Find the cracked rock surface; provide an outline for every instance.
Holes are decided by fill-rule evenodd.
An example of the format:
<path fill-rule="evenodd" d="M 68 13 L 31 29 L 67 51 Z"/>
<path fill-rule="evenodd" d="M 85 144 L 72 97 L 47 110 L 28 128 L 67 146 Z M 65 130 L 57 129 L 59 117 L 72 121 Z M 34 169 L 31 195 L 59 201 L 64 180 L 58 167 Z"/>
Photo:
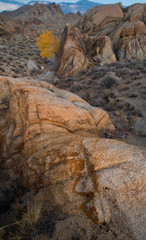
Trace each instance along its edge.
<path fill-rule="evenodd" d="M 62 212 L 83 216 L 95 223 L 109 223 L 111 220 L 117 222 L 121 229 L 133 239 L 145 240 L 144 214 L 144 187 L 145 183 L 144 158 L 145 154 L 144 150 L 138 148 L 120 141 L 102 138 L 98 137 L 101 131 L 114 131 L 114 127 L 109 118 L 108 114 L 99 108 L 93 107 L 76 95 L 63 90 L 58 89 L 45 82 L 40 82 L 30 79 L 28 80 L 20 78 L 0 77 L 0 147 L 2 159 L 5 163 L 5 167 L 10 168 L 23 177 L 26 186 L 30 188 L 40 189 L 44 189 L 51 205 L 55 207 L 58 205 Z"/>

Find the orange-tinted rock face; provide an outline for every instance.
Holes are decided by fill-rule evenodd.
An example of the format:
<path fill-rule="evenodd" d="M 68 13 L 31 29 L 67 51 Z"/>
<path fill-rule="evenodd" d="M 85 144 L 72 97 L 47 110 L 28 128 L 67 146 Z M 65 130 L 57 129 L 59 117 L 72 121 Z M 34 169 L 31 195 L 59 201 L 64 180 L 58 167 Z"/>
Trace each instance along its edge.
<path fill-rule="evenodd" d="M 88 61 L 86 57 L 84 56 L 84 52 L 85 48 L 83 40 L 80 33 L 78 29 L 71 26 L 71 25 L 67 25 L 69 26 L 66 26 L 62 35 L 61 42 L 60 52 L 59 56 L 59 60 L 58 75 L 62 75 L 66 76 L 69 75 L 74 74 L 78 71 L 87 68 Z"/>
<path fill-rule="evenodd" d="M 124 231 L 128 231 L 135 238 L 140 240 L 144 239 L 144 217 L 143 208 L 144 204 L 143 191 L 145 183 L 144 158 L 142 151 L 135 147 L 115 140 L 101 139 L 98 136 L 98 132 L 102 130 L 115 130 L 109 118 L 107 113 L 100 109 L 91 106 L 83 100 L 74 94 L 56 88 L 44 82 L 39 82 L 29 79 L 30 80 L 8 78 L 0 77 L 0 147 L 2 159 L 5 161 L 5 166 L 12 169 L 19 174 L 23 176 L 25 183 L 28 187 L 43 188 L 48 192 L 50 203 L 55 206 L 60 206 L 62 211 L 72 213 L 84 214 L 94 222 L 99 223 L 109 222 L 111 219 L 115 219 L 123 227 Z"/>

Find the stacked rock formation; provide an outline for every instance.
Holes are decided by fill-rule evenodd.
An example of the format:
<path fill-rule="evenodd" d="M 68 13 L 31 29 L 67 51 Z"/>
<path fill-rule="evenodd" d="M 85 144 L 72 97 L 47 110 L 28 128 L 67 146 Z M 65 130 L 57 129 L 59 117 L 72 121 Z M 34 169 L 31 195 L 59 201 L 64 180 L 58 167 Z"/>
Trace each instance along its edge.
<path fill-rule="evenodd" d="M 82 39 L 80 43 L 83 42 L 85 47 L 82 55 L 81 59 L 88 58 L 90 63 L 91 59 L 95 64 L 99 62 L 103 64 L 115 62 L 118 60 L 122 60 L 127 59 L 144 60 L 146 57 L 146 17 L 146 4 L 135 4 L 126 8 L 127 9 L 122 9 L 121 4 L 109 4 L 90 8 L 85 14 L 79 21 L 76 25 L 78 29 L 78 34 L 76 28 L 67 27 L 69 28 L 66 31 L 71 31 L 70 37 L 66 34 L 63 33 L 64 42 L 68 42 L 68 37 L 70 42 L 74 42 L 74 45 L 79 46 L 81 44 L 76 44 L 76 39 L 75 35 L 79 35 L 79 30 L 82 35 Z M 60 63 L 59 70 L 58 74 L 63 74 L 65 70 L 60 67 L 62 65 L 69 69 L 74 68 L 71 61 L 66 61 L 66 59 L 60 58 Z M 77 58 L 76 63 L 77 67 L 76 72 L 85 68 L 78 63 L 80 62 Z M 65 45 L 61 45 L 64 49 L 63 51 L 61 48 L 61 52 L 67 51 Z M 71 70 L 70 69 L 66 75 L 70 75 Z M 78 46 L 78 51 L 81 49 Z M 67 53 L 70 54 L 70 49 Z M 75 57 L 76 53 L 74 53 L 74 59 Z"/>

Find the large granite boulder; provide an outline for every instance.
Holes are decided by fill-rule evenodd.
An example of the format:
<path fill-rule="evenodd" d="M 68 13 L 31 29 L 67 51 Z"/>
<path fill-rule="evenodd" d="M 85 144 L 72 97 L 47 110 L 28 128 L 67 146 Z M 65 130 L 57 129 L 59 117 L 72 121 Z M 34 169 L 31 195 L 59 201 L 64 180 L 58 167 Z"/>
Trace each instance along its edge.
<path fill-rule="evenodd" d="M 135 4 L 133 5 L 128 7 L 125 11 L 123 20 L 117 28 L 111 33 L 109 35 L 113 43 L 117 56 L 118 60 L 129 59 L 134 59 L 141 60 L 145 59 L 146 55 L 146 40 L 145 36 L 146 32 L 146 4 Z"/>
<path fill-rule="evenodd" d="M 135 22 L 139 20 L 142 20 L 145 24 L 146 22 L 146 4 L 138 3 L 136 4 L 134 4 L 128 7 L 127 7 L 124 18 L 124 19 L 128 20 L 127 19 L 131 22 Z"/>
<path fill-rule="evenodd" d="M 145 59 L 146 55 L 146 35 L 145 37 L 146 31 L 146 4 L 135 4 L 133 5 L 128 7 L 126 12 L 125 12 L 123 25 L 118 29 L 116 35 L 118 36 L 119 34 L 119 40 L 116 45 L 117 52 L 117 56 L 119 60 L 128 59 L 134 59 L 141 60 Z M 113 39 L 114 42 L 115 35 L 113 35 L 112 39 Z"/>
<path fill-rule="evenodd" d="M 130 23 L 129 21 L 125 23 L 123 27 L 120 35 L 121 38 L 132 36 L 137 36 L 142 35 L 146 33 L 146 28 L 145 24 L 141 21 L 132 22 Z"/>
<path fill-rule="evenodd" d="M 84 48 L 85 50 L 84 42 L 81 36 L 80 32 L 77 28 L 70 26 L 72 25 L 67 25 L 65 28 L 61 38 L 61 42 L 60 49 L 59 58 L 58 75 L 62 75 L 66 76 L 69 75 L 74 74 L 80 70 L 87 68 L 88 62 L 88 61 L 84 54 Z"/>
<path fill-rule="evenodd" d="M 123 18 L 123 13 L 121 7 L 117 4 L 108 4 L 104 5 L 98 6 L 92 8 L 87 11 L 83 17 L 79 22 L 77 26 L 80 28 L 81 32 L 91 34 L 96 33 L 106 28 L 114 28 L 120 23 Z"/>
<path fill-rule="evenodd" d="M 139 36 L 135 37 L 130 37 L 122 39 L 121 40 L 118 45 L 117 56 L 119 60 L 127 59 L 131 60 L 130 59 L 142 60 L 145 59 L 146 55 L 146 36 Z"/>
<path fill-rule="evenodd" d="M 114 127 L 105 111 L 91 106 L 86 102 L 74 94 L 56 88 L 45 82 L 40 82 L 30 79 L 17 79 L 2 77 L 0 79 L 0 143 L 1 157 L 7 168 L 10 168 L 23 177 L 26 186 L 38 189 L 44 189 L 52 206 L 58 206 L 63 212 L 73 214 L 86 216 L 93 222 L 97 224 L 107 223 L 112 220 L 121 227 L 122 231 L 126 232 L 132 239 L 145 240 L 144 188 L 145 184 L 144 155 L 144 151 L 120 141 L 107 139 L 103 138 L 99 138 L 100 131 L 113 131 Z"/>

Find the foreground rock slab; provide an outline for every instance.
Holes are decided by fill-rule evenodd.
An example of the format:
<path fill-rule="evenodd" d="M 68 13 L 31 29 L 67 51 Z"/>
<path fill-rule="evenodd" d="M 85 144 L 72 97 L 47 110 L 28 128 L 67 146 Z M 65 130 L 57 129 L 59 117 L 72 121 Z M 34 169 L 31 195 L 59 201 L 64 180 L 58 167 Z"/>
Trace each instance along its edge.
<path fill-rule="evenodd" d="M 84 215 L 96 224 L 108 223 L 112 220 L 118 224 L 132 239 L 145 240 L 145 235 L 144 190 L 146 180 L 145 171 L 144 151 L 120 141 L 99 138 L 100 131 L 113 131 L 114 127 L 105 111 L 91 106 L 86 102 L 74 94 L 56 88 L 45 82 L 39 82 L 32 79 L 16 79 L 5 77 L 0 77 L 0 141 L 1 159 L 4 161 L 7 168 L 11 168 L 17 173 L 23 177 L 26 186 L 33 187 L 38 190 L 42 188 L 48 193 L 48 199 L 53 206 L 59 206 L 63 212 L 80 215 Z"/>

